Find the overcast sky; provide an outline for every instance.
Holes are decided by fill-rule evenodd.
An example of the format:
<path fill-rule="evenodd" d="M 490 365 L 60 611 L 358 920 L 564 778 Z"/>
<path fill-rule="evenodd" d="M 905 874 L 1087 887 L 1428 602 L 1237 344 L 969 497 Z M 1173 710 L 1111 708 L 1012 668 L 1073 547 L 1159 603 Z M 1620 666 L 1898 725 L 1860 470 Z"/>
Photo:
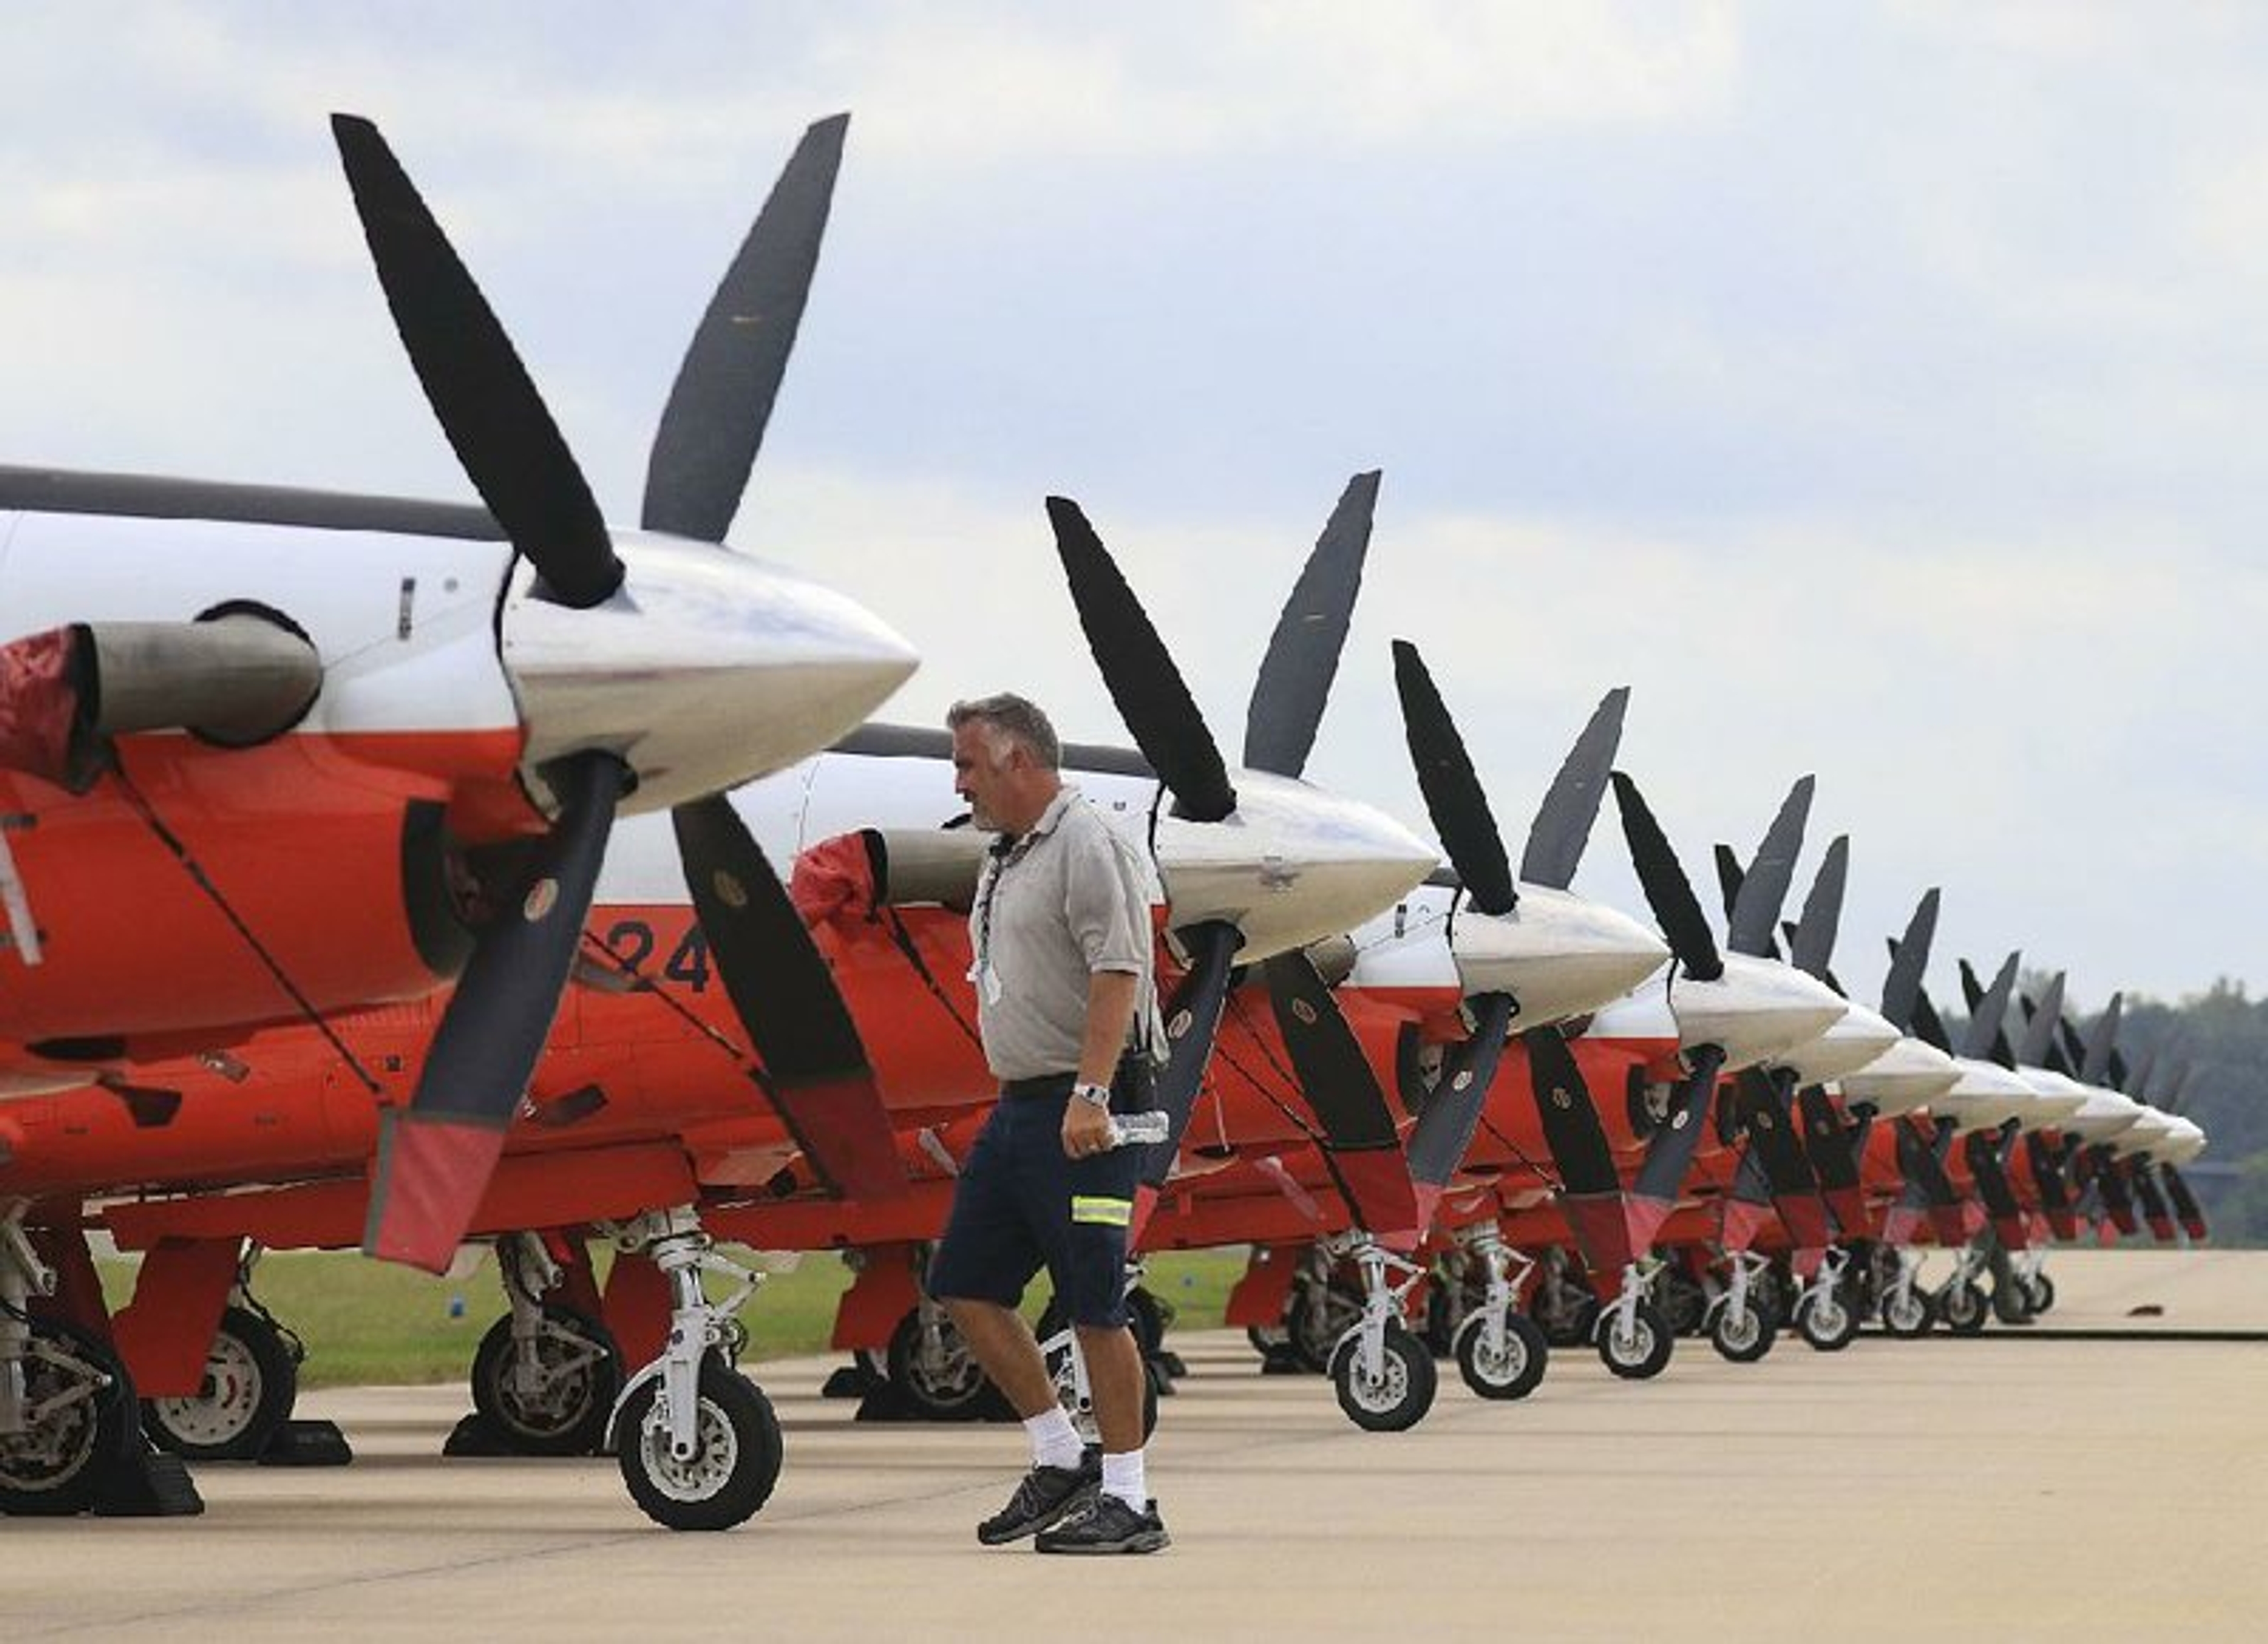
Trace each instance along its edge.
<path fill-rule="evenodd" d="M 1541 787 L 1602 691 L 1634 686 L 1623 758 L 1700 878 L 1715 838 L 1751 848 L 1790 781 L 1817 773 L 1813 844 L 1854 836 L 1841 968 L 1865 995 L 1919 891 L 1944 887 L 1939 993 L 1955 953 L 2066 967 L 2088 1009 L 2120 986 L 2169 997 L 2261 971 L 2268 813 L 2258 731 L 2268 685 L 2268 11 L 2248 5 L 1291 4 L 9 5 L 0 70 L 0 459 L 467 496 L 392 334 L 324 124 L 333 108 L 378 119 L 497 307 L 609 511 L 634 519 L 650 433 L 694 319 L 805 123 L 841 108 L 855 116 L 820 281 L 734 543 L 834 580 L 898 625 L 926 657 L 889 716 L 931 721 L 953 697 L 1012 686 L 1049 703 L 1068 736 L 1121 738 L 1070 614 L 1040 504 L 1050 490 L 1080 498 L 1166 632 L 1231 757 L 1275 606 L 1349 474 L 1386 470 L 1364 605 L 1309 775 L 1422 820 L 1394 706 L 1387 641 L 1417 639 L 1462 723 L 1515 853 Z M 1639 907 L 1610 809 L 1577 887 Z"/>

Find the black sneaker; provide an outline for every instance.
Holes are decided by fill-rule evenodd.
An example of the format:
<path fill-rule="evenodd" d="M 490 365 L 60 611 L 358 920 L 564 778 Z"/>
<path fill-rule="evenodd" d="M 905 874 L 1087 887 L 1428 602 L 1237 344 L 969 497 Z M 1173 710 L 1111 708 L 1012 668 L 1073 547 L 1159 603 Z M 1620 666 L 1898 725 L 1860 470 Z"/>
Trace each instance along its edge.
<path fill-rule="evenodd" d="M 1036 1465 L 1021 1479 L 1005 1508 L 977 1526 L 978 1541 L 986 1545 L 1005 1545 L 1048 1528 L 1092 1500 L 1101 1482 L 1100 1451 L 1089 1449 L 1076 1469 Z"/>
<path fill-rule="evenodd" d="M 1170 1540 L 1152 1499 L 1140 1514 L 1115 1495 L 1098 1493 L 1085 1511 L 1037 1537 L 1035 1549 L 1042 1553 L 1150 1553 L 1170 1546 Z"/>

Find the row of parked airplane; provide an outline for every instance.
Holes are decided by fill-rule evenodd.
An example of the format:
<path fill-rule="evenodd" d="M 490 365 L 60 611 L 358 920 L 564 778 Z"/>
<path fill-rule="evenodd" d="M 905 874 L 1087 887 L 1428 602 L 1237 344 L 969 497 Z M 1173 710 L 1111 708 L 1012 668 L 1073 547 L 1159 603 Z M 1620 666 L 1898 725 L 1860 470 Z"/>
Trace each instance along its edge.
<path fill-rule="evenodd" d="M 510 1303 L 473 1365 L 474 1399 L 492 1442 L 549 1453 L 612 1450 L 637 1505 L 672 1528 L 724 1528 L 759 1510 L 782 1464 L 778 1423 L 738 1361 L 755 1276 L 718 1247 L 858 1251 L 836 1336 L 921 1409 L 950 1413 L 983 1391 L 917 1275 L 991 1091 L 974 1031 L 965 914 L 984 841 L 957 811 L 946 733 L 871 721 L 916 660 L 888 625 L 821 585 L 722 547 L 758 450 L 815 268 L 848 121 L 806 133 L 696 329 L 654 438 L 637 530 L 609 526 L 502 327 L 375 127 L 342 115 L 334 135 L 404 349 L 481 503 L 476 506 L 123 475 L 1 468 L 0 848 L 0 1511 L 72 1513 L 127 1492 L 151 1436 L 190 1457 L 257 1455 L 291 1414 L 295 1340 L 249 1289 L 258 1250 L 350 1247 L 438 1272 L 471 1241 L 494 1244 Z M 1982 1324 L 1989 1266 L 2005 1317 L 2051 1303 L 2043 1244 L 2108 1229 L 2204 1231 L 2179 1171 L 2205 1136 L 2115 1050 L 2116 1005 L 2081 1044 L 2054 988 L 2012 1019 L 2014 958 L 1974 997 L 1957 1046 L 1923 993 L 1937 893 L 1900 939 L 1879 1011 L 1845 996 L 1830 969 L 1849 846 L 1830 845 L 1797 921 L 1783 927 L 1812 792 L 1800 782 L 1748 863 L 1725 855 L 1722 939 L 1637 786 L 1614 766 L 1627 694 L 1609 693 L 1542 798 L 1515 870 L 1484 782 L 1416 649 L 1394 653 L 1410 754 L 1447 858 L 1380 810 L 1302 780 L 1360 585 L 1379 475 L 1348 484 L 1270 641 L 1233 767 L 1092 524 L 1064 498 L 1047 511 L 1079 620 L 1135 746 L 1068 748 L 1067 771 L 1152 862 L 1170 1052 L 1159 1084 L 1171 1133 L 1145 1160 L 1138 1248 L 1251 1247 L 1231 1314 L 1270 1350 L 1328 1369 L 1358 1423 L 1406 1427 L 1432 1399 L 1438 1348 L 1484 1397 L 1521 1397 L 1543 1376 L 1549 1341 L 1590 1340 L 1618 1375 L 1658 1372 L 1680 1328 L 1752 1360 L 1788 1318 L 1817 1347 L 1841 1347 L 1870 1310 L 1896 1333 Z M 1569 890 L 1609 787 L 1660 932 Z M 95 1230 L 143 1256 L 132 1302 L 111 1316 L 89 1252 Z M 1961 1251 L 1934 1295 L 1917 1282 L 1919 1244 Z"/>

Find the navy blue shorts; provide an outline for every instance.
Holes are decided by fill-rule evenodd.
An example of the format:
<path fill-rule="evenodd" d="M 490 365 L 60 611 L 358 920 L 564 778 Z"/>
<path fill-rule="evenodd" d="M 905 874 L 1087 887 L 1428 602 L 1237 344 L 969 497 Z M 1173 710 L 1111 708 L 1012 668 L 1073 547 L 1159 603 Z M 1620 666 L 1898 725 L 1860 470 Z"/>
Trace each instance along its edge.
<path fill-rule="evenodd" d="M 976 1299 L 1017 1308 L 1028 1281 L 1045 1266 L 1070 1322 L 1096 1328 L 1126 1324 L 1124 1266 L 1133 1199 L 1146 1148 L 1130 1145 L 1074 1161 L 1063 1151 L 1062 1127 L 1069 1094 L 1063 1094 L 1005 1095 L 998 1101 L 957 1178 L 950 1217 L 928 1272 L 928 1292 L 937 1299 Z"/>

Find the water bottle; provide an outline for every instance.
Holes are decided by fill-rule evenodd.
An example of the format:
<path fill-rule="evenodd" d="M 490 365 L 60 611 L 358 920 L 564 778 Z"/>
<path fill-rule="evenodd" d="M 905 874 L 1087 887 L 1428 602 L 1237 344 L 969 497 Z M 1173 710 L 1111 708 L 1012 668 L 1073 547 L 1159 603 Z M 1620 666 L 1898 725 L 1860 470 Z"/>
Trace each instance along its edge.
<path fill-rule="evenodd" d="M 1110 1145 L 1113 1149 L 1130 1145 L 1148 1145 L 1161 1142 L 1167 1139 L 1169 1128 L 1168 1117 L 1161 1111 L 1152 1110 L 1130 1114 L 1113 1115 L 1110 1124 Z"/>

